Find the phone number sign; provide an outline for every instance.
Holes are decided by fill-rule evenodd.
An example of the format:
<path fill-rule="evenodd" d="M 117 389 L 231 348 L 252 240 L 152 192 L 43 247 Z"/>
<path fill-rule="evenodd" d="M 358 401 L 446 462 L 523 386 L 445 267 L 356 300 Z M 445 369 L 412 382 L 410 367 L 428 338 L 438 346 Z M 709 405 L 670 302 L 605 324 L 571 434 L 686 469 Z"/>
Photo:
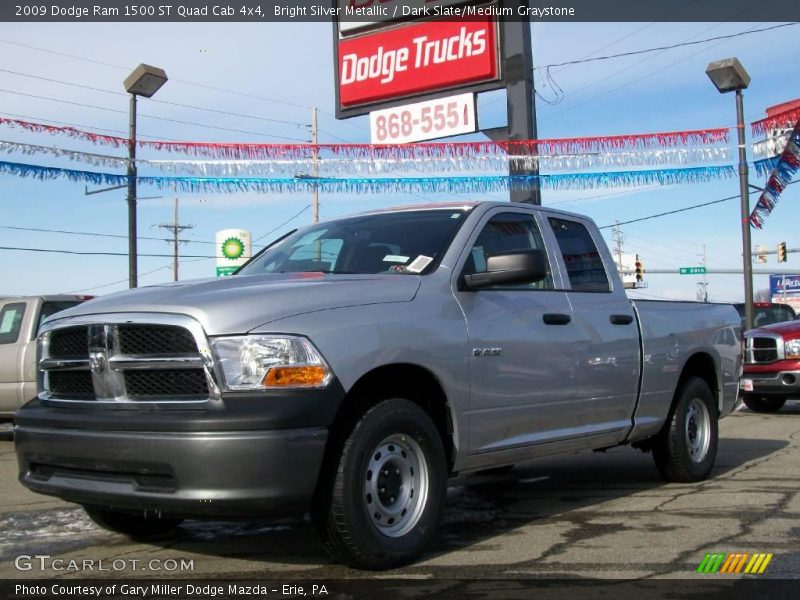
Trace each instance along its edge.
<path fill-rule="evenodd" d="M 410 104 L 372 112 L 370 114 L 371 144 L 391 144 L 415 142 L 456 135 L 475 132 L 477 128 L 475 109 L 475 96 L 472 92 L 443 98 Z"/>

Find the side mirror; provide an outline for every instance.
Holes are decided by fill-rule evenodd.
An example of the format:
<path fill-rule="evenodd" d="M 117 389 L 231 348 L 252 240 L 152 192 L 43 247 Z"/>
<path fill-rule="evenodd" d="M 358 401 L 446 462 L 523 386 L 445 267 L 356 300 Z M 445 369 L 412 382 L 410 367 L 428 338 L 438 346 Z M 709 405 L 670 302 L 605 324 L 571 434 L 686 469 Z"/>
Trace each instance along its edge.
<path fill-rule="evenodd" d="M 486 271 L 464 276 L 464 283 L 467 288 L 472 290 L 490 286 L 506 284 L 533 283 L 543 280 L 547 275 L 547 266 L 544 252 L 540 250 L 527 250 L 493 255 L 488 258 Z"/>

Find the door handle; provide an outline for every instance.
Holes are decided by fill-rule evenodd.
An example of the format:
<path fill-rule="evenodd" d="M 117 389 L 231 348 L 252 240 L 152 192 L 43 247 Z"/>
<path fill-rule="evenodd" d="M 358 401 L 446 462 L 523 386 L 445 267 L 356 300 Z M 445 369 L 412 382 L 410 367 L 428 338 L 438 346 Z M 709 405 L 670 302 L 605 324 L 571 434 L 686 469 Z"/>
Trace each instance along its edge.
<path fill-rule="evenodd" d="M 545 313 L 542 318 L 545 324 L 552 325 L 565 325 L 571 322 L 571 317 L 569 314 L 553 313 Z"/>
<path fill-rule="evenodd" d="M 619 314 L 612 314 L 609 318 L 611 324 L 618 325 L 627 325 L 633 322 L 633 316 L 629 315 Z"/>

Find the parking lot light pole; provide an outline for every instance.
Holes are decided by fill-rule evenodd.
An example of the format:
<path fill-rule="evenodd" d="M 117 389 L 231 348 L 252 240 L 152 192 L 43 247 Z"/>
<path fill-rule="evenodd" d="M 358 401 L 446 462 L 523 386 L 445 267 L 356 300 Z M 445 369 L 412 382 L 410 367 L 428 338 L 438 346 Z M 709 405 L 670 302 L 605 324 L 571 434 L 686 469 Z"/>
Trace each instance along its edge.
<path fill-rule="evenodd" d="M 751 78 L 736 57 L 713 62 L 708 65 L 706 73 L 721 94 L 735 90 L 736 96 L 737 128 L 738 146 L 741 224 L 745 306 L 745 329 L 751 329 L 753 325 L 753 288 L 752 255 L 750 224 L 749 185 L 749 173 L 746 155 L 744 114 L 743 107 L 743 95 L 742 91 L 748 87 Z"/>
<path fill-rule="evenodd" d="M 129 288 L 137 288 L 137 198 L 136 137 L 136 118 L 137 96 L 152 97 L 163 85 L 167 80 L 167 76 L 164 70 L 144 64 L 139 64 L 124 81 L 124 86 L 130 97 L 129 134 L 128 146 L 129 150 L 127 174 L 128 178 L 128 193 L 127 197 L 128 209 L 129 265 Z"/>

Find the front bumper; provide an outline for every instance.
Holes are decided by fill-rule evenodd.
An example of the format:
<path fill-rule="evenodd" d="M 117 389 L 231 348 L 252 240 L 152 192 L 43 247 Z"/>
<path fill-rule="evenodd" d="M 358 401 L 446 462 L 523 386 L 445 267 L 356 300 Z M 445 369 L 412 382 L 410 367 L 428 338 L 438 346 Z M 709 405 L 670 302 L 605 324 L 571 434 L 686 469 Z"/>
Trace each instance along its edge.
<path fill-rule="evenodd" d="M 306 509 L 314 492 L 324 453 L 328 430 L 324 427 L 266 431 L 218 431 L 142 432 L 52 428 L 17 425 L 15 435 L 21 483 L 33 491 L 56 496 L 68 501 L 127 510 L 156 510 L 172 516 L 244 516 L 296 514 Z"/>
<path fill-rule="evenodd" d="M 767 372 L 762 370 L 750 372 L 746 370 L 741 379 L 741 383 L 740 387 L 743 393 L 767 396 L 800 396 L 800 370 L 783 370 L 771 372 Z"/>
<path fill-rule="evenodd" d="M 192 408 L 158 409 L 131 402 L 121 402 L 118 409 L 86 402 L 55 406 L 35 398 L 16 413 L 15 439 L 20 482 L 31 490 L 73 502 L 133 511 L 152 510 L 175 516 L 272 516 L 305 512 L 314 493 L 331 424 L 345 393 L 336 379 L 323 389 L 272 391 L 257 393 L 232 393 L 202 409 Z"/>

